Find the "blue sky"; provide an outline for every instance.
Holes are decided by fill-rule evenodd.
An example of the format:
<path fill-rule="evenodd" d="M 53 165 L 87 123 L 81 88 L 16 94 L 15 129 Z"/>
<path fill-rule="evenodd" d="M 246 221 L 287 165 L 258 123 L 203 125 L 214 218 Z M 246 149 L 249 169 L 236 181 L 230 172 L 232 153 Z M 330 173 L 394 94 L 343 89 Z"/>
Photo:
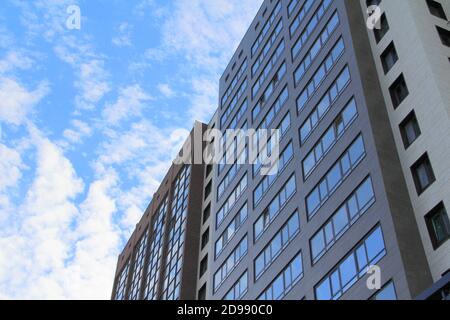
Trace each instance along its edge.
<path fill-rule="evenodd" d="M 216 108 L 219 77 L 263 0 L 91 0 L 87 1 L 65 0 L 2 0 L 0 14 L 0 298 L 109 299 L 111 291 L 117 256 L 141 216 L 169 165 L 191 128 L 194 120 L 208 121 Z M 82 17 L 80 30 L 69 30 L 66 26 L 69 5 L 79 5 Z"/>

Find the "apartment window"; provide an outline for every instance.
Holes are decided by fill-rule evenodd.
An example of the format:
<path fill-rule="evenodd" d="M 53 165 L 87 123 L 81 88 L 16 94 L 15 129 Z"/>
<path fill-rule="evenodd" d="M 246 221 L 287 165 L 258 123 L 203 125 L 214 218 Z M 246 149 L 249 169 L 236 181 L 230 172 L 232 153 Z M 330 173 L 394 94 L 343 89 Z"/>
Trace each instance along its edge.
<path fill-rule="evenodd" d="M 377 300 L 390 301 L 397 300 L 397 296 L 395 288 L 393 281 L 391 281 L 388 283 L 370 298 L 370 300 Z"/>
<path fill-rule="evenodd" d="M 206 282 L 200 289 L 198 293 L 198 300 L 206 300 Z"/>
<path fill-rule="evenodd" d="M 208 266 L 208 255 L 207 255 L 201 260 L 200 265 L 200 272 L 199 276 L 200 278 L 206 273 Z"/>
<path fill-rule="evenodd" d="M 412 173 L 416 188 L 419 195 L 423 193 L 435 180 L 435 176 L 432 167 L 427 153 L 425 153 L 411 168 Z"/>
<path fill-rule="evenodd" d="M 437 30 L 442 42 L 445 46 L 450 47 L 450 31 L 447 30 L 439 27 L 437 27 Z"/>
<path fill-rule="evenodd" d="M 394 65 L 398 60 L 398 56 L 393 42 L 392 41 L 382 54 L 381 57 L 384 72 L 386 75 L 389 71 Z"/>
<path fill-rule="evenodd" d="M 203 223 L 205 223 L 208 219 L 210 217 L 211 209 L 210 204 L 208 204 L 208 206 L 204 209 L 203 214 Z"/>
<path fill-rule="evenodd" d="M 224 249 L 229 243 L 236 234 L 247 219 L 248 215 L 247 202 L 239 211 L 230 223 L 225 229 L 225 230 L 217 240 L 215 244 L 215 260 L 222 253 Z"/>
<path fill-rule="evenodd" d="M 223 298 L 222 300 L 226 300 L 230 301 L 237 300 L 241 300 L 247 292 L 248 290 L 248 273 L 246 270 L 245 272 L 233 286 Z"/>
<path fill-rule="evenodd" d="M 201 249 L 204 249 L 208 243 L 209 241 L 209 228 L 203 233 L 201 241 Z"/>
<path fill-rule="evenodd" d="M 431 0 L 427 0 L 427 4 L 431 14 L 437 17 L 442 19 L 447 20 L 444 10 L 441 4 L 438 2 Z"/>
<path fill-rule="evenodd" d="M 384 12 L 380 18 L 380 28 L 374 28 L 374 35 L 377 43 L 379 43 L 387 32 L 389 31 L 389 25 L 386 17 Z"/>
<path fill-rule="evenodd" d="M 440 246 L 450 238 L 450 225 L 449 218 L 443 203 L 442 202 L 437 206 L 429 213 L 425 217 L 426 222 L 430 236 L 433 247 L 435 249 L 439 248 Z"/>
<path fill-rule="evenodd" d="M 401 74 L 394 82 L 390 87 L 389 89 L 392 101 L 394 108 L 397 108 L 401 103 L 409 94 L 409 93 L 403 74 Z"/>
<path fill-rule="evenodd" d="M 381 0 L 366 0 L 366 3 L 367 7 L 373 6 L 374 5 L 378 6 L 381 2 Z"/>
<path fill-rule="evenodd" d="M 213 169 L 213 166 L 211 165 L 207 165 L 206 168 L 206 177 L 210 177 L 209 176 L 211 173 Z"/>
<path fill-rule="evenodd" d="M 205 195 L 204 197 L 206 200 L 211 193 L 212 187 L 211 180 L 207 185 L 205 189 Z"/>
<path fill-rule="evenodd" d="M 401 122 L 400 127 L 401 134 L 405 148 L 407 148 L 421 135 L 421 131 L 414 111 L 413 111 Z"/>

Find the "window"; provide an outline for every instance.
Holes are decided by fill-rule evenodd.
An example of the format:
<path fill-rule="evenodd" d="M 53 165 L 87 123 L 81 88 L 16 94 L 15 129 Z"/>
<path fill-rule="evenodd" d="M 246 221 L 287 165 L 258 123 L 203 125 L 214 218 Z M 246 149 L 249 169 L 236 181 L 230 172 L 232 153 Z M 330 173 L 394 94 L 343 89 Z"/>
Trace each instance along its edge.
<path fill-rule="evenodd" d="M 416 188 L 419 195 L 423 193 L 435 180 L 435 176 L 432 167 L 427 153 L 425 153 L 411 168 L 412 173 Z"/>
<path fill-rule="evenodd" d="M 208 177 L 209 177 L 209 176 L 211 173 L 213 169 L 213 166 L 210 164 L 211 165 L 207 165 L 206 168 L 206 175 L 204 176 Z"/>
<path fill-rule="evenodd" d="M 413 111 L 401 122 L 400 127 L 401 134 L 405 148 L 407 148 L 421 135 L 421 131 L 414 111 Z"/>
<path fill-rule="evenodd" d="M 258 300 L 280 300 L 284 298 L 294 286 L 296 284 L 303 278 L 303 273 L 302 256 L 301 251 L 286 267 L 275 279 L 261 294 L 258 298 Z"/>
<path fill-rule="evenodd" d="M 378 227 L 373 231 L 351 252 L 315 287 L 316 300 L 337 300 L 355 284 L 360 279 L 366 275 L 367 267 L 380 261 L 386 254 L 386 252 L 383 235 L 381 227 Z"/>
<path fill-rule="evenodd" d="M 198 293 L 198 300 L 206 300 L 206 282 L 200 289 Z"/>
<path fill-rule="evenodd" d="M 310 243 L 312 259 L 314 265 L 344 234 L 371 206 L 375 201 L 375 196 L 372 184 L 372 180 L 369 176 L 347 199 L 330 218 L 320 230 L 311 238 Z"/>
<path fill-rule="evenodd" d="M 200 265 L 200 272 L 199 276 L 200 278 L 206 273 L 208 266 L 208 255 L 207 255 L 201 260 Z"/>
<path fill-rule="evenodd" d="M 394 109 L 396 109 L 401 103 L 409 94 L 409 93 L 403 74 L 401 74 L 394 82 L 390 87 L 389 89 Z"/>
<path fill-rule="evenodd" d="M 222 300 L 241 300 L 247 292 L 248 290 L 248 273 L 246 270 L 245 272 L 233 286 L 223 298 Z"/>
<path fill-rule="evenodd" d="M 217 259 L 224 249 L 239 230 L 246 220 L 248 215 L 247 206 L 247 202 L 239 211 L 216 242 L 215 245 L 215 259 Z"/>
<path fill-rule="evenodd" d="M 378 6 L 381 2 L 381 0 L 366 0 L 366 3 L 367 7 L 373 6 L 374 5 Z"/>
<path fill-rule="evenodd" d="M 447 20 L 444 10 L 442 6 L 439 2 L 431 0 L 427 0 L 427 4 L 431 14 L 437 17 L 442 19 Z"/>
<path fill-rule="evenodd" d="M 233 191 L 231 193 L 225 202 L 216 214 L 216 229 L 217 229 L 230 212 L 232 208 L 244 192 L 247 186 L 247 174 L 245 174 Z"/>
<path fill-rule="evenodd" d="M 293 22 L 290 27 L 290 35 L 292 36 L 298 28 L 299 26 L 303 21 L 309 11 L 312 7 L 314 3 L 314 0 L 307 0 L 299 11 L 296 17 L 294 19 L 293 17 Z M 296 3 L 291 3 L 288 7 L 288 12 L 289 16 L 292 14 L 293 8 L 299 2 L 297 1 L 293 1 Z"/>
<path fill-rule="evenodd" d="M 398 56 L 393 42 L 392 41 L 382 54 L 381 57 L 384 72 L 386 75 L 389 71 L 394 65 L 398 60 Z"/>
<path fill-rule="evenodd" d="M 209 241 L 209 228 L 203 233 L 201 241 L 201 249 L 204 249 L 208 243 Z"/>
<path fill-rule="evenodd" d="M 272 47 L 275 43 L 277 39 L 283 28 L 283 22 L 282 17 L 275 28 L 275 29 L 267 42 L 252 67 L 252 77 L 254 77 L 261 66 L 265 58 L 270 51 Z"/>
<path fill-rule="evenodd" d="M 450 47 L 450 31 L 447 30 L 439 27 L 437 27 L 437 30 L 442 42 L 445 46 Z"/>
<path fill-rule="evenodd" d="M 203 214 L 203 224 L 207 221 L 210 216 L 211 211 L 211 207 L 209 203 L 208 206 L 204 209 Z"/>
<path fill-rule="evenodd" d="M 442 202 L 429 213 L 425 216 L 427 226 L 430 236 L 433 247 L 435 250 L 441 246 L 445 242 L 450 238 L 450 225 L 449 218 L 443 203 Z"/>
<path fill-rule="evenodd" d="M 205 189 L 205 194 L 204 199 L 207 199 L 211 193 L 212 187 L 211 180 L 207 185 Z"/>
<path fill-rule="evenodd" d="M 257 53 L 258 49 L 263 42 L 267 34 L 274 23 L 276 18 L 281 11 L 282 6 L 280 0 L 276 5 L 274 9 L 260 33 L 252 46 L 251 51 L 252 57 Z"/>
<path fill-rule="evenodd" d="M 379 43 L 387 32 L 389 31 L 389 25 L 386 17 L 384 13 L 383 13 L 380 19 L 380 28 L 374 28 L 374 35 L 377 43 Z"/>
<path fill-rule="evenodd" d="M 388 300 L 392 301 L 393 300 L 397 300 L 397 297 L 394 284 L 393 281 L 391 281 L 387 284 L 374 295 L 369 299 L 372 300 Z"/>

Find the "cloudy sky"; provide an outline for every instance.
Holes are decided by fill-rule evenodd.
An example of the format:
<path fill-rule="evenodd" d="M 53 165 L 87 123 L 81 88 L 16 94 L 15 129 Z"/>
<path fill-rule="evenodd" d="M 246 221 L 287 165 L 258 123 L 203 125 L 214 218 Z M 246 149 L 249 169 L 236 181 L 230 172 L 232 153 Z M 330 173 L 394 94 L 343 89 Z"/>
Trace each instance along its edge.
<path fill-rule="evenodd" d="M 194 120 L 208 121 L 216 108 L 219 77 L 263 0 L 3 0 L 0 9 L 0 299 L 110 299 L 117 256 L 146 207 L 176 152 L 190 130 Z M 69 30 L 66 25 L 69 5 L 79 5 L 82 14 L 81 30 Z"/>

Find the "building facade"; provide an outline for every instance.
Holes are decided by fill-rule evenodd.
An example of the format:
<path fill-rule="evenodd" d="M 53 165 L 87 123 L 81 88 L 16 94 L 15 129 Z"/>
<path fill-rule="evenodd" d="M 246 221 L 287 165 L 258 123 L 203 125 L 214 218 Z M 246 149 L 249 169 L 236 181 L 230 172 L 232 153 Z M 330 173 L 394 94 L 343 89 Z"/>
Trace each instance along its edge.
<path fill-rule="evenodd" d="M 281 134 L 279 166 L 276 175 L 261 175 L 261 165 L 240 163 L 197 166 L 199 183 L 191 184 L 188 194 L 196 194 L 191 228 L 186 227 L 184 237 L 192 232 L 189 244 L 190 262 L 182 258 L 178 294 L 165 294 L 173 262 L 173 250 L 181 252 L 164 234 L 161 246 L 160 271 L 148 261 L 160 247 L 152 247 L 145 230 L 158 230 L 152 226 L 164 210 L 164 197 L 153 201 L 140 231 L 136 231 L 119 260 L 112 299 L 300 299 L 413 299 L 442 278 L 450 267 L 448 214 L 450 187 L 448 159 L 450 150 L 450 99 L 449 26 L 445 19 L 450 12 L 448 3 L 436 1 L 296 0 L 265 0 L 222 76 L 219 85 L 219 106 L 208 127 L 221 129 L 279 129 Z M 382 289 L 374 290 L 367 287 L 368 267 L 377 265 L 381 273 Z M 379 4 L 380 27 L 373 30 L 367 27 L 367 7 Z M 156 294 L 150 297 L 142 287 L 136 296 L 136 271 L 142 260 L 141 286 L 152 284 Z M 155 279 L 146 275 L 149 271 L 161 274 Z M 236 158 L 249 157 L 245 149 Z M 168 226 L 159 228 L 168 233 Z"/>

